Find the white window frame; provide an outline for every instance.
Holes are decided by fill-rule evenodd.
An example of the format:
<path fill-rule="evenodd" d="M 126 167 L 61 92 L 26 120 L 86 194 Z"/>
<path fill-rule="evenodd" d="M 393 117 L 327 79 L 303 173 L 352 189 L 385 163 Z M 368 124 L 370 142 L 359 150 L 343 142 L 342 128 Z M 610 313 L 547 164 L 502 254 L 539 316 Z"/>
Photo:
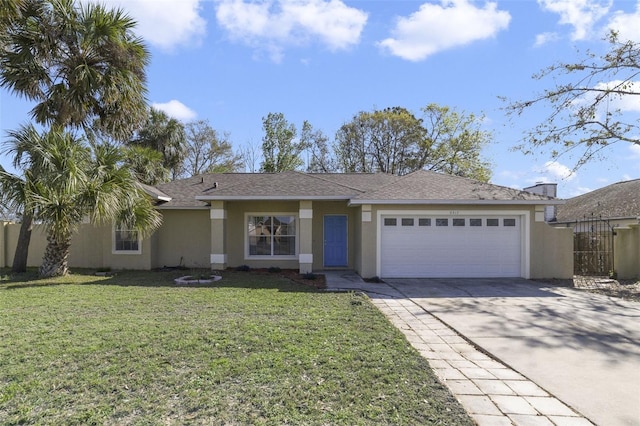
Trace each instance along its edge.
<path fill-rule="evenodd" d="M 112 254 L 119 255 L 138 255 L 142 253 L 142 239 L 139 231 L 131 230 L 120 227 L 116 227 L 115 224 L 112 228 Z M 116 246 L 116 235 L 118 231 L 123 231 L 136 232 L 137 236 L 138 250 L 118 250 Z"/>
<path fill-rule="evenodd" d="M 297 260 L 299 253 L 299 243 L 300 221 L 298 213 L 290 212 L 246 212 L 244 216 L 244 256 L 245 260 Z M 251 255 L 250 251 L 248 221 L 248 217 L 254 217 L 257 216 L 268 216 L 272 217 L 277 216 L 289 216 L 295 218 L 295 243 L 294 247 L 295 253 L 292 255 Z"/>

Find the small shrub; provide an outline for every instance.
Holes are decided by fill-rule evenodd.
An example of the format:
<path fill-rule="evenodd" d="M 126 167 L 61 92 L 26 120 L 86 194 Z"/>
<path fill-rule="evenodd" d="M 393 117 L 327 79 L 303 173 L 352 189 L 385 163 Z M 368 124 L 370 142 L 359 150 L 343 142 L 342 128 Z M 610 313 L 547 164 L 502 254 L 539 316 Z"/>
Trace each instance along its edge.
<path fill-rule="evenodd" d="M 380 278 L 377 276 L 372 277 L 363 279 L 365 282 L 370 283 L 384 283 L 384 281 Z"/>
<path fill-rule="evenodd" d="M 241 265 L 237 267 L 236 270 L 240 272 L 246 272 L 250 271 L 251 268 L 247 265 Z"/>
<path fill-rule="evenodd" d="M 281 268 L 279 267 L 273 267 L 273 266 L 268 268 L 268 272 L 273 273 L 277 273 L 281 272 Z"/>

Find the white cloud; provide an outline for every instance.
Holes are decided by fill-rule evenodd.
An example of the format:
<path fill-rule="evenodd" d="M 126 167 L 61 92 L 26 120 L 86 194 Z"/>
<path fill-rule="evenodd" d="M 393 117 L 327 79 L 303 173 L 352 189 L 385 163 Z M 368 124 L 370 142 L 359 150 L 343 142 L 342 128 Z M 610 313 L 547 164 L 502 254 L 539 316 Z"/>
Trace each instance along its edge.
<path fill-rule="evenodd" d="M 518 180 L 519 179 L 526 175 L 526 172 L 520 171 L 507 170 L 503 170 L 498 173 L 498 176 L 504 179 Z"/>
<path fill-rule="evenodd" d="M 614 30 L 618 32 L 622 40 L 633 40 L 640 43 L 640 3 L 639 1 L 635 12 L 627 14 L 621 11 L 615 12 L 608 25 L 608 30 Z"/>
<path fill-rule="evenodd" d="M 499 11 L 495 2 L 486 2 L 483 8 L 478 8 L 467 0 L 441 0 L 440 4 L 426 3 L 422 4 L 418 11 L 407 17 L 398 17 L 391 37 L 381 41 L 378 45 L 392 54 L 411 61 L 420 61 L 435 53 L 458 46 L 465 45 L 474 41 L 495 37 L 498 32 L 508 27 L 511 17 L 507 11 Z"/>
<path fill-rule="evenodd" d="M 592 191 L 592 189 L 588 187 L 585 187 L 579 186 L 572 189 L 571 188 L 568 194 L 567 193 L 567 198 L 572 198 Z"/>
<path fill-rule="evenodd" d="M 573 27 L 572 40 L 581 40 L 591 37 L 594 24 L 608 13 L 612 4 L 612 0 L 537 0 L 543 10 L 559 14 L 560 18 L 559 23 L 569 25 Z"/>
<path fill-rule="evenodd" d="M 640 145 L 636 144 L 631 144 L 633 145 L 629 146 L 629 150 L 631 153 L 630 155 L 632 159 L 640 159 Z"/>
<path fill-rule="evenodd" d="M 136 34 L 150 44 L 166 50 L 170 50 L 177 46 L 200 42 L 206 31 L 206 21 L 199 16 L 200 0 L 115 0 L 108 2 L 108 6 L 120 7 L 126 14 L 137 22 L 135 29 Z M 104 1 L 82 0 L 82 3 L 94 2 L 104 4 Z"/>
<path fill-rule="evenodd" d="M 640 96 L 636 95 L 620 95 L 612 94 L 610 98 L 608 108 L 611 109 L 618 109 L 624 112 L 640 112 Z M 621 90 L 627 92 L 640 93 L 640 81 L 630 81 L 626 82 L 621 80 L 616 80 L 612 81 L 598 83 L 594 88 L 598 90 Z"/>
<path fill-rule="evenodd" d="M 539 47 L 550 42 L 557 41 L 560 37 L 558 33 L 552 32 L 547 32 L 536 35 L 536 39 L 534 45 L 535 47 Z"/>
<path fill-rule="evenodd" d="M 572 100 L 568 106 L 568 110 L 573 113 L 577 114 L 581 108 L 592 108 L 595 104 L 595 114 L 594 119 L 602 121 L 606 120 L 608 112 L 615 116 L 618 112 L 623 117 L 629 115 L 631 116 L 631 120 L 635 120 L 634 116 L 640 113 L 640 96 L 632 93 L 640 93 L 640 81 L 632 81 L 614 80 L 607 82 L 601 82 L 592 87 L 589 92 Z M 617 90 L 631 93 L 629 94 L 619 94 L 611 92 L 607 96 L 606 101 L 601 101 L 596 104 L 597 96 L 602 96 L 602 93 L 597 91 L 615 91 Z"/>
<path fill-rule="evenodd" d="M 559 180 L 570 181 L 574 179 L 577 175 L 570 168 L 556 161 L 547 161 L 539 172 L 544 174 L 552 179 Z"/>
<path fill-rule="evenodd" d="M 156 109 L 160 110 L 164 112 L 171 117 L 172 117 L 181 121 L 189 121 L 195 119 L 197 116 L 196 112 L 192 110 L 179 101 L 177 100 L 170 100 L 169 102 L 163 103 L 153 103 L 151 106 Z"/>
<path fill-rule="evenodd" d="M 227 31 L 232 39 L 238 40 L 250 46 L 268 51 L 273 59 L 277 61 L 282 58 L 284 48 L 288 46 L 298 46 L 308 44 L 310 40 L 316 40 L 325 45 L 332 51 L 347 49 L 359 43 L 361 34 L 368 18 L 367 13 L 355 8 L 346 6 L 342 0 L 271 0 L 260 2 L 247 2 L 243 0 L 220 0 L 217 5 L 216 17 L 219 25 Z"/>

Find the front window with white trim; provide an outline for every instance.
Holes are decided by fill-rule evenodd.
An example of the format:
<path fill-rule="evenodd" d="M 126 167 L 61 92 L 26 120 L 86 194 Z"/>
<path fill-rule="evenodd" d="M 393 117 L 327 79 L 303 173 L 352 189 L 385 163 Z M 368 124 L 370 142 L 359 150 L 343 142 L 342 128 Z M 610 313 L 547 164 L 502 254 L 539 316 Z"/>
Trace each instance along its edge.
<path fill-rule="evenodd" d="M 141 241 L 139 232 L 135 230 L 115 227 L 113 230 L 113 253 L 118 254 L 141 254 Z"/>
<path fill-rule="evenodd" d="M 294 257 L 296 254 L 297 217 L 295 215 L 283 214 L 271 214 L 259 215 L 247 215 L 247 234 L 248 238 L 247 245 L 247 253 L 249 257 Z"/>

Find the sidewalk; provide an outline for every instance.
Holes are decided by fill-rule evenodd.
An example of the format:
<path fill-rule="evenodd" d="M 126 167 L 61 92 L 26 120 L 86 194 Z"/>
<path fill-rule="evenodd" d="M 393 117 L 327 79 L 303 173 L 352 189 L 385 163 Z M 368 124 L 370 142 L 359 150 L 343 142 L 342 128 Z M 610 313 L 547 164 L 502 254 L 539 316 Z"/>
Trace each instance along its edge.
<path fill-rule="evenodd" d="M 479 426 L 517 425 L 581 426 L 593 424 L 525 377 L 480 351 L 453 330 L 390 285 L 383 283 L 366 283 L 352 271 L 325 271 L 327 291 L 364 291 L 391 322 L 404 333 L 407 339 L 428 361 L 435 374 L 449 389 Z"/>

